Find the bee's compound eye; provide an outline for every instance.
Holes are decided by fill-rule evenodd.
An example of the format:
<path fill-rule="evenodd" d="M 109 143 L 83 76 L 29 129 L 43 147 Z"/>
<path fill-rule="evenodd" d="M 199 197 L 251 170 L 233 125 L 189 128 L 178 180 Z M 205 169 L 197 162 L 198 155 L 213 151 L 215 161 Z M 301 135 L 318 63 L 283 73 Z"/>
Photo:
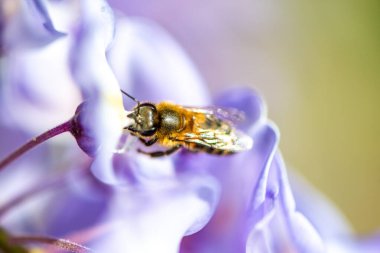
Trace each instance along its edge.
<path fill-rule="evenodd" d="M 137 118 L 138 118 L 139 132 L 142 136 L 150 136 L 154 135 L 157 129 L 158 121 L 158 115 L 156 107 L 152 104 L 146 103 L 142 104 L 141 104 L 139 108 L 139 112 Z"/>

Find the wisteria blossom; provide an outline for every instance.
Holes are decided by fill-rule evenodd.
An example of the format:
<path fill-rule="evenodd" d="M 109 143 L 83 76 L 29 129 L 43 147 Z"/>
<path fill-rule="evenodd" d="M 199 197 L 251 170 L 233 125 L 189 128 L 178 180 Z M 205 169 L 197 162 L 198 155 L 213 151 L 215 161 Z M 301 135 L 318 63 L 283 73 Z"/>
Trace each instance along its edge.
<path fill-rule="evenodd" d="M 2 190 L 0 197 L 0 252 L 147 252 L 180 253 L 237 252 L 263 253 L 380 252 L 380 238 L 357 240 L 340 214 L 322 197 L 299 179 L 290 185 L 284 160 L 278 147 L 280 138 L 279 129 L 267 117 L 267 108 L 260 95 L 255 91 L 244 87 L 234 88 L 215 97 L 210 94 L 205 83 L 187 55 L 169 34 L 152 21 L 143 18 L 127 17 L 114 10 L 103 0 L 59 1 L 26 0 L 21 2 L 5 1 L 3 5 L 2 30 L 1 122 L 0 127 L 1 141 L 0 179 Z M 152 158 L 137 151 L 141 143 L 125 129 L 131 123 L 127 116 L 135 102 L 122 95 L 121 89 L 141 100 L 155 103 L 168 100 L 181 105 L 233 108 L 245 113 L 244 121 L 236 122 L 235 127 L 252 138 L 254 144 L 250 150 L 227 156 L 216 156 L 200 152 L 194 153 L 184 149 L 172 155 L 159 158 Z M 43 132 L 11 155 L 7 156 L 26 140 Z M 31 150 L 38 142 L 43 142 L 39 147 Z"/>

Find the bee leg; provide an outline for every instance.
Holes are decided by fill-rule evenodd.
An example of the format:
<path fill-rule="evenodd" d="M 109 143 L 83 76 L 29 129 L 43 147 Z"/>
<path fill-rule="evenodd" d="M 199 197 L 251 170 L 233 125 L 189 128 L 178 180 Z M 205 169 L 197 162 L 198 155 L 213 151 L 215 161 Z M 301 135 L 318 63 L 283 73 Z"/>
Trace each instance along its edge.
<path fill-rule="evenodd" d="M 150 146 L 157 142 L 158 138 L 157 137 L 153 137 L 155 138 L 148 140 L 148 141 L 142 138 L 139 138 L 140 141 L 146 146 Z"/>
<path fill-rule="evenodd" d="M 152 157 L 159 157 L 169 155 L 173 153 L 182 147 L 180 146 L 182 145 L 176 145 L 178 146 L 174 146 L 174 147 L 164 151 L 148 152 L 144 151 L 140 149 L 136 150 L 140 153 L 148 155 Z"/>

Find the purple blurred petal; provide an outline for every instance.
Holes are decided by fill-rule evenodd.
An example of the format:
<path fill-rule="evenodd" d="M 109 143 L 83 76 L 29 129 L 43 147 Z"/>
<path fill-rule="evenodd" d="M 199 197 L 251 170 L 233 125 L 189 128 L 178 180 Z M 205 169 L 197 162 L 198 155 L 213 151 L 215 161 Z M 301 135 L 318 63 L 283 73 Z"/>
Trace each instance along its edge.
<path fill-rule="evenodd" d="M 280 188 L 280 198 L 283 210 L 289 231 L 289 233 L 292 237 L 296 248 L 301 252 L 308 252 L 312 253 L 325 252 L 325 248 L 321 238 L 315 229 L 307 219 L 300 213 L 296 209 L 295 203 L 290 187 L 287 177 L 285 165 L 282 158 L 279 153 L 275 159 L 275 165 L 277 166 L 277 170 L 279 178 Z"/>
<path fill-rule="evenodd" d="M 255 142 L 252 150 L 243 153 L 228 157 L 217 157 L 206 155 L 189 155 L 189 158 L 180 162 L 177 166 L 186 166 L 186 168 L 181 170 L 188 171 L 199 167 L 210 171 L 218 179 L 222 186 L 222 191 L 221 200 L 216 212 L 211 221 L 207 224 L 205 228 L 195 235 L 185 238 L 182 252 L 201 252 L 209 250 L 212 252 L 240 252 L 244 251 L 246 234 L 249 224 L 247 218 L 247 209 L 249 205 L 249 200 L 254 187 L 258 183 L 260 172 L 263 178 L 268 170 L 268 166 L 277 147 L 278 139 L 278 133 L 275 127 L 271 125 L 263 125 L 259 129 L 257 127 L 252 136 Z M 266 205 L 262 210 L 254 214 L 263 217 L 270 213 L 272 203 L 267 201 L 262 206 Z M 266 195 L 267 192 L 257 191 L 257 199 L 261 199 L 259 203 L 263 203 L 263 198 L 260 193 Z M 261 178 L 261 182 L 266 181 Z M 197 156 L 196 160 L 193 156 Z"/>
<path fill-rule="evenodd" d="M 114 20 L 113 13 L 105 1 L 101 0 L 89 1 L 91 0 L 83 0 L 81 6 L 79 28 L 75 35 L 75 39 L 71 54 L 71 67 L 72 73 L 79 86 L 81 87 L 84 98 L 96 97 L 98 92 L 102 92 L 106 89 L 115 89 L 117 82 L 106 59 L 106 51 L 113 39 L 114 31 Z"/>
<path fill-rule="evenodd" d="M 80 99 L 77 88 L 72 80 L 67 63 L 68 43 L 67 38 L 44 48 L 37 50 L 33 50 L 18 52 L 14 52 L 11 56 L 3 58 L 4 74 L 1 78 L 2 84 L 0 95 L 1 113 L 1 119 L 8 124 L 32 133 L 33 134 L 39 134 L 72 117 L 76 107 L 79 103 Z"/>
<path fill-rule="evenodd" d="M 235 88 L 225 92 L 220 96 L 216 100 L 216 106 L 220 106 L 222 108 L 234 108 L 244 112 L 245 120 L 242 122 L 237 122 L 239 127 L 245 130 L 257 123 L 263 120 L 265 121 L 267 116 L 267 109 L 265 104 L 262 98 L 253 90 L 249 88 Z"/>
<path fill-rule="evenodd" d="M 252 199 L 251 204 L 253 210 L 257 209 L 260 205 L 262 205 L 268 196 L 272 199 L 273 194 L 268 195 L 268 189 L 272 185 L 268 185 L 268 181 L 270 170 L 271 165 L 278 145 L 279 139 L 279 133 L 276 127 L 271 125 L 269 125 L 259 130 L 259 132 L 255 134 L 258 138 L 253 138 L 256 140 L 260 140 L 259 138 L 261 137 L 268 136 L 265 138 L 263 138 L 262 142 L 256 143 L 254 144 L 256 145 L 265 144 L 263 147 L 267 145 L 266 149 L 259 148 L 259 150 L 264 150 L 261 155 L 262 159 L 264 159 L 262 162 L 263 166 L 261 168 L 258 172 L 259 176 L 258 180 L 255 184 L 255 188 Z"/>
<path fill-rule="evenodd" d="M 63 1 L 59 3 L 52 1 L 26 0 L 28 1 L 8 1 L 14 3 L 14 12 L 10 12 L 6 20 L 3 40 L 5 53 L 2 59 L 2 68 L 1 107 L 3 120 L 8 124 L 36 134 L 41 132 L 67 120 L 72 116 L 76 106 L 80 101 L 77 89 L 74 85 L 69 72 L 67 61 L 69 37 L 67 36 L 55 41 L 57 34 L 56 24 L 62 27 L 67 26 L 67 33 L 77 14 L 73 9 L 75 4 L 71 1 Z M 42 24 L 55 30 L 54 34 L 47 31 Z"/>
<path fill-rule="evenodd" d="M 7 50 L 18 48 L 39 47 L 44 46 L 65 35 L 65 32 L 58 31 L 54 24 L 49 8 L 56 8 L 57 6 L 49 7 L 50 3 L 48 1 L 36 0 L 28 0 L 26 1 L 21 1 L 17 10 L 13 16 L 9 18 L 5 27 L 4 36 L 4 49 Z"/>
<path fill-rule="evenodd" d="M 117 23 L 115 42 L 109 56 L 116 75 L 123 89 L 140 100 L 145 101 L 159 102 L 165 100 L 169 100 L 184 105 L 210 105 L 210 99 L 206 87 L 194 66 L 186 54 L 172 38 L 161 28 L 151 21 L 136 18 L 134 19 L 119 19 Z"/>
<path fill-rule="evenodd" d="M 40 14 L 43 20 L 43 26 L 53 35 L 57 36 L 57 37 L 65 35 L 66 34 L 58 31 L 57 31 L 53 24 L 53 23 L 49 14 L 48 11 L 46 4 L 47 2 L 43 0 L 32 0 L 33 3 Z"/>
<path fill-rule="evenodd" d="M 95 251 L 102 252 L 166 252 L 166 253 L 178 251 L 179 244 L 184 234 L 192 233 L 198 231 L 210 218 L 218 198 L 218 188 L 211 178 L 191 178 L 193 179 L 180 180 L 180 182 L 170 181 L 163 181 L 164 184 L 141 188 L 130 191 L 120 190 L 114 202 L 113 211 L 107 219 L 111 221 L 113 229 L 105 236 L 93 243 L 92 247 Z"/>
<path fill-rule="evenodd" d="M 322 238 L 325 240 L 331 240 L 344 237 L 351 237 L 353 233 L 352 229 L 342 213 L 337 208 L 333 203 L 315 189 L 304 179 L 293 171 L 290 171 L 290 180 L 297 206 L 297 210 L 304 214 L 317 230 Z M 318 207 L 318 212 L 315 212 L 316 207 Z"/>
<path fill-rule="evenodd" d="M 363 239 L 359 239 L 350 237 L 336 241 L 329 242 L 327 252 L 330 253 L 378 253 L 380 248 L 380 235 L 378 232 L 377 234 L 371 237 Z"/>
<path fill-rule="evenodd" d="M 99 179 L 105 182 L 112 183 L 117 181 L 113 172 L 112 161 L 113 152 L 115 151 L 121 135 L 125 118 L 121 95 L 118 83 L 108 63 L 106 56 L 106 51 L 113 39 L 114 31 L 114 21 L 112 11 L 105 1 L 101 0 L 85 0 L 81 2 L 81 17 L 79 30 L 77 32 L 71 54 L 71 68 L 74 78 L 81 89 L 84 98 L 88 103 L 88 109 L 82 123 L 85 130 L 91 132 L 96 140 L 96 146 L 102 147 L 97 154 L 92 166 L 92 170 Z"/>
<path fill-rule="evenodd" d="M 325 246 L 317 232 L 308 220 L 300 213 L 295 208 L 295 203 L 290 189 L 285 170 L 285 166 L 280 155 L 277 154 L 271 164 L 270 168 L 271 172 L 269 177 L 262 177 L 267 183 L 261 184 L 263 185 L 271 183 L 277 185 L 278 189 L 278 196 L 275 200 L 274 208 L 270 209 L 271 213 L 270 217 L 263 216 L 267 223 L 264 227 L 259 219 L 253 219 L 252 229 L 248 238 L 247 247 L 247 252 L 280 252 L 284 249 L 288 248 L 301 253 L 314 253 L 325 252 Z M 252 204 L 254 208 L 250 213 L 255 215 L 255 204 Z M 266 202 L 274 202 L 271 196 Z M 263 241 L 256 243 L 260 236 Z M 263 191 L 271 191 L 267 187 Z M 259 202 L 261 201 L 262 197 L 260 197 Z M 253 202 L 255 203 L 255 196 Z"/>
<path fill-rule="evenodd" d="M 97 180 L 88 172 L 88 168 L 83 168 L 82 171 L 74 171 L 66 178 L 66 184 L 62 187 L 61 191 L 56 191 L 49 204 L 42 212 L 44 217 L 41 225 L 39 225 L 43 232 L 49 235 L 61 238 L 73 233 L 86 229 L 93 226 L 101 221 L 108 211 L 109 205 L 112 200 L 113 189 L 103 184 Z"/>
<path fill-rule="evenodd" d="M 346 220 L 344 216 L 327 198 L 317 191 L 298 175 L 291 172 L 290 177 L 295 198 L 297 205 L 297 210 L 301 212 L 310 222 L 316 229 L 322 238 L 326 245 L 327 252 L 336 253 L 372 253 L 379 252 L 380 246 L 380 237 L 379 235 L 363 239 L 355 238 L 352 229 Z M 316 207 L 319 210 L 316 212 Z"/>

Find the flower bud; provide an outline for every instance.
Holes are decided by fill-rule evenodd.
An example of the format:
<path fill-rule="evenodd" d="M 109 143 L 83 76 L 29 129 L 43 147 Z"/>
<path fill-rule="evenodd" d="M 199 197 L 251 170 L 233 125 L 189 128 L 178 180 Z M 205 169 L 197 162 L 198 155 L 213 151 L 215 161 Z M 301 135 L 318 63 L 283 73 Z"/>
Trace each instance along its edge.
<path fill-rule="evenodd" d="M 93 129 L 89 123 L 91 120 L 91 113 L 89 113 L 89 104 L 86 102 L 82 102 L 77 108 L 75 114 L 71 120 L 71 124 L 72 126 L 70 132 L 75 138 L 80 148 L 87 154 L 92 157 L 94 157 L 98 150 L 100 146 L 97 142 Z"/>

